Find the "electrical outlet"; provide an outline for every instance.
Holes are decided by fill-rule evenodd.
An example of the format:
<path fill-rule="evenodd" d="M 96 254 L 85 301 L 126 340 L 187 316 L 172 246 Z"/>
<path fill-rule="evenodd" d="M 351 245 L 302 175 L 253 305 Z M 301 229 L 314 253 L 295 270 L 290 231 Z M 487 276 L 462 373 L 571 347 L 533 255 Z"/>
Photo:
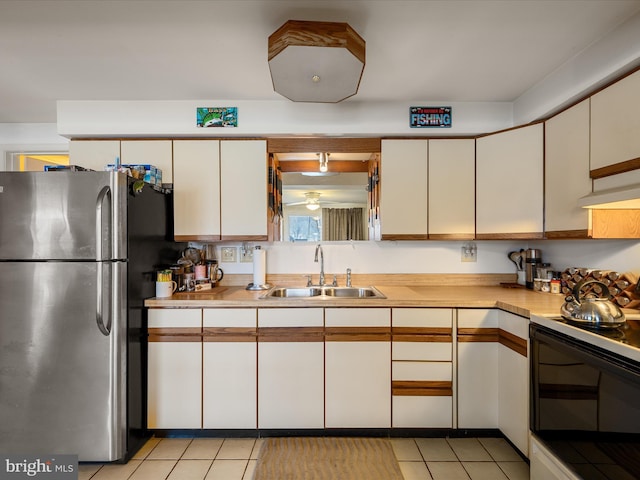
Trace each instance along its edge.
<path fill-rule="evenodd" d="M 471 242 L 470 243 L 464 244 L 461 248 L 461 262 L 477 262 L 477 247 L 475 243 Z"/>
<path fill-rule="evenodd" d="M 242 247 L 241 249 L 240 258 L 240 262 L 245 263 L 249 263 L 253 262 L 253 249 L 248 247 L 246 248 Z"/>
<path fill-rule="evenodd" d="M 222 247 L 221 250 L 221 262 L 228 263 L 232 263 L 237 262 L 237 248 L 235 247 Z"/>

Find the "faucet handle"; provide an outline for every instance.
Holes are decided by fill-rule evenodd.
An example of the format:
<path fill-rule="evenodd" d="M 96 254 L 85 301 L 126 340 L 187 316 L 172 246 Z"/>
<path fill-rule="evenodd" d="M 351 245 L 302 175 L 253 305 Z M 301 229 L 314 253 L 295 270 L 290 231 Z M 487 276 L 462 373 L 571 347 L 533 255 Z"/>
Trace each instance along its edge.
<path fill-rule="evenodd" d="M 305 275 L 305 276 L 307 279 L 307 285 L 305 286 L 310 287 L 312 286 L 312 275 Z"/>
<path fill-rule="evenodd" d="M 338 285 L 337 279 L 337 275 L 335 273 L 333 276 L 333 280 L 332 285 L 333 287 L 337 287 Z"/>
<path fill-rule="evenodd" d="M 349 268 L 347 268 L 346 273 L 346 286 L 348 287 L 352 287 L 351 273 L 351 269 Z"/>

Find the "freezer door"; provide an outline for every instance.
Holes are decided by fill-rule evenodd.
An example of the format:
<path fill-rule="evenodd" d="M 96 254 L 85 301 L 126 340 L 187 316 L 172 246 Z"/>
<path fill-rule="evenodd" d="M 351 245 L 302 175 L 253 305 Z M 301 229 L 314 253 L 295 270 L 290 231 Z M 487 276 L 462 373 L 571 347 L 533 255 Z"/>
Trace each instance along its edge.
<path fill-rule="evenodd" d="M 99 262 L 0 262 L 0 303 L 2 310 L 0 321 L 0 452 L 11 454 L 78 454 L 80 461 L 113 461 L 123 457 L 126 440 L 126 318 L 118 299 L 125 298 L 121 279 L 126 277 L 126 264 L 122 262 L 106 263 L 102 269 L 104 280 L 103 314 L 111 319 L 101 329 L 97 315 Z"/>
<path fill-rule="evenodd" d="M 126 258 L 126 220 L 127 179 L 125 175 L 106 172 L 0 172 L 0 260 L 81 260 Z"/>

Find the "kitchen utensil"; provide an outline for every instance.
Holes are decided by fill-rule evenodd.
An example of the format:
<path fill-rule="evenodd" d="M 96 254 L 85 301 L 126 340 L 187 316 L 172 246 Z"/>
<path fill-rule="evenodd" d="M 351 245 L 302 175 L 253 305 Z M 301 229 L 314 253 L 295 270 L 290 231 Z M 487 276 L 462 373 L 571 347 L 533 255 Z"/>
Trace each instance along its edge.
<path fill-rule="evenodd" d="M 591 328 L 616 328 L 626 323 L 626 319 L 624 314 L 618 306 L 610 300 L 611 296 L 607 285 L 597 280 L 590 279 L 581 282 L 575 285 L 573 289 L 572 294 L 566 297 L 566 301 L 561 308 L 562 317 L 567 321 L 585 326 Z M 602 292 L 601 297 L 587 297 L 587 295 L 581 296 L 581 292 L 587 285 L 598 285 Z"/>
<path fill-rule="evenodd" d="M 519 268 L 520 270 L 524 270 L 524 262 L 526 254 L 526 253 L 525 249 L 520 249 L 519 254 L 520 252 L 519 264 Z"/>
<path fill-rule="evenodd" d="M 521 256 L 520 252 L 514 251 L 508 253 L 508 257 L 515 265 L 517 270 L 522 270 L 521 265 Z"/>
<path fill-rule="evenodd" d="M 188 247 L 183 251 L 182 256 L 185 260 L 190 260 L 193 265 L 198 265 L 201 261 L 201 253 L 199 249 L 192 247 Z"/>

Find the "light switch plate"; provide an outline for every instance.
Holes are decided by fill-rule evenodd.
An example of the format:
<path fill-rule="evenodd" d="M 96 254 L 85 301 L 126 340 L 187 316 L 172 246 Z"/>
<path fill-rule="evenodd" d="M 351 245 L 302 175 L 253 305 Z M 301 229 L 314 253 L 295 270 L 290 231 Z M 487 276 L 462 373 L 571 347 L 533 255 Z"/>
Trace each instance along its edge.
<path fill-rule="evenodd" d="M 464 244 L 461 248 L 461 262 L 477 262 L 477 247 L 475 243 L 471 242 L 470 243 Z"/>
<path fill-rule="evenodd" d="M 232 263 L 237 262 L 237 247 L 222 247 L 221 250 L 221 262 L 228 263 Z"/>
<path fill-rule="evenodd" d="M 243 263 L 251 263 L 253 260 L 253 249 L 251 248 L 241 248 L 240 251 L 241 251 L 240 256 L 240 262 Z"/>

